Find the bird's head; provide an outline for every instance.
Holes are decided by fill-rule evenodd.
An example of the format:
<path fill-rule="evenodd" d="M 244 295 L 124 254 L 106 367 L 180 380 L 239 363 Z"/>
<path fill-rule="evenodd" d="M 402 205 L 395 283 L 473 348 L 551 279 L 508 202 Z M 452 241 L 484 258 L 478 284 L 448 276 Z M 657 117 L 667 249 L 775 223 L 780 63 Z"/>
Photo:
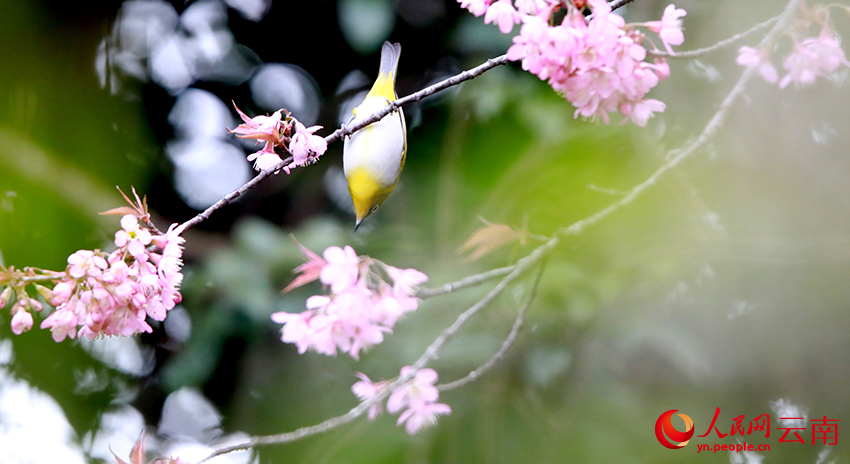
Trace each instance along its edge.
<path fill-rule="evenodd" d="M 365 218 L 376 212 L 391 194 L 395 187 L 395 183 L 388 186 L 383 185 L 378 181 L 377 177 L 373 175 L 367 170 L 362 168 L 354 171 L 348 177 L 349 190 L 352 198 L 356 216 L 356 223 L 355 230 Z"/>

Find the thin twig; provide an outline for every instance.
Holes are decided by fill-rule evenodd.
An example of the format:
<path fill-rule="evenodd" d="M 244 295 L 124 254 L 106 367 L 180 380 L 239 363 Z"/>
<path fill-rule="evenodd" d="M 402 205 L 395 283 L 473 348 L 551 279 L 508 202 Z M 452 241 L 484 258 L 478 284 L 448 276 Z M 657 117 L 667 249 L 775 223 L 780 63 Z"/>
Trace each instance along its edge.
<path fill-rule="evenodd" d="M 416 297 L 424 299 L 456 291 L 465 288 L 478 285 L 488 280 L 505 275 L 512 271 L 515 266 L 510 266 L 499 268 L 488 271 L 467 277 L 455 282 L 449 283 L 436 288 L 421 288 L 416 292 Z"/>
<path fill-rule="evenodd" d="M 555 236 L 516 263 L 513 270 L 502 279 L 490 292 L 468 309 L 459 315 L 453 324 L 442 332 L 411 367 L 410 378 L 430 361 L 436 358 L 439 351 L 445 343 L 455 335 L 467 320 L 480 310 L 485 308 L 506 289 L 508 285 L 521 275 L 530 267 L 535 264 L 555 247 L 560 241 L 559 237 Z"/>
<path fill-rule="evenodd" d="M 40 282 L 47 282 L 56 280 L 61 278 L 65 276 L 65 272 L 61 272 L 54 275 L 41 275 L 23 276 L 16 280 L 19 282 L 29 283 Z"/>
<path fill-rule="evenodd" d="M 463 386 L 476 380 L 482 375 L 492 368 L 504 355 L 511 346 L 516 338 L 518 332 L 524 321 L 524 316 L 536 294 L 544 266 L 541 265 L 533 284 L 529 295 L 524 305 L 519 309 L 517 317 L 508 336 L 503 342 L 500 348 L 488 361 L 458 380 L 437 386 L 438 390 L 443 391 L 448 391 Z"/>
<path fill-rule="evenodd" d="M 633 2 L 635 0 L 614 0 L 608 3 L 612 10 L 615 10 L 620 8 L 624 6 L 629 3 Z"/>
<path fill-rule="evenodd" d="M 382 109 L 374 113 L 369 117 L 358 122 L 348 125 L 344 125 L 325 138 L 325 141 L 329 144 L 336 141 L 380 120 L 387 115 L 395 111 L 400 107 L 412 103 L 417 102 L 440 91 L 474 78 L 493 68 L 509 62 L 506 54 L 488 60 L 480 65 L 439 82 L 414 93 L 389 103 Z"/>
<path fill-rule="evenodd" d="M 627 194 L 627 192 L 611 189 L 600 187 L 596 185 L 591 183 L 586 187 L 590 190 L 610 195 L 617 196 L 623 196 Z"/>
<path fill-rule="evenodd" d="M 191 219 L 183 223 L 174 230 L 178 235 L 183 233 L 186 230 L 196 225 L 209 218 L 212 213 L 228 204 L 252 188 L 284 167 L 291 163 L 292 157 L 288 157 L 280 163 L 269 170 L 263 171 L 243 185 L 225 196 L 209 207 Z"/>
<path fill-rule="evenodd" d="M 673 54 L 661 51 L 648 51 L 647 53 L 653 56 L 671 58 L 692 58 L 718 50 L 734 43 L 739 40 L 768 27 L 777 21 L 780 16 L 777 16 L 758 24 L 748 30 L 735 35 L 719 42 L 711 46 L 699 49 L 689 51 L 677 52 Z"/>
<path fill-rule="evenodd" d="M 660 177 L 689 157 L 706 143 L 722 124 L 731 106 L 743 92 L 746 84 L 755 72 L 755 68 L 747 68 L 698 137 L 643 182 L 631 189 L 625 197 L 594 214 L 567 227 L 559 229 L 557 234 L 516 263 L 513 268 L 491 291 L 475 304 L 459 315 L 453 324 L 447 328 L 431 343 L 405 376 L 401 376 L 376 395 L 365 400 L 345 414 L 327 420 L 319 424 L 299 429 L 292 432 L 275 435 L 253 437 L 243 444 L 221 448 L 200 462 L 204 462 L 214 457 L 234 451 L 249 449 L 260 444 L 280 444 L 290 442 L 308 436 L 325 432 L 351 421 L 363 414 L 373 405 L 383 400 L 393 391 L 414 377 L 417 371 L 436 358 L 443 345 L 456 334 L 465 323 L 480 310 L 485 308 L 506 289 L 508 285 L 541 259 L 559 244 L 561 237 L 575 236 L 630 203 L 648 188 L 656 184 Z M 763 39 L 760 46 L 772 43 L 789 24 L 800 0 L 790 0 L 778 22 Z"/>
<path fill-rule="evenodd" d="M 631 3 L 635 0 L 611 0 L 608 4 L 612 11 L 620 8 L 624 6 L 629 3 Z M 593 17 L 592 13 L 585 17 L 585 22 L 590 22 Z"/>

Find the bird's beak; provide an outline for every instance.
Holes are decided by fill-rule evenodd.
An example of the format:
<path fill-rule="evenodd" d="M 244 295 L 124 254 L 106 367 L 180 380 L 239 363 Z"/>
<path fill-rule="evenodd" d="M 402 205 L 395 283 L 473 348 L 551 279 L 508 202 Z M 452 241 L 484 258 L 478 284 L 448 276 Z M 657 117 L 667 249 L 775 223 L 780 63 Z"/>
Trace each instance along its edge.
<path fill-rule="evenodd" d="M 356 221 L 354 231 L 356 232 L 359 227 L 361 224 L 363 220 L 362 218 L 358 218 Z"/>

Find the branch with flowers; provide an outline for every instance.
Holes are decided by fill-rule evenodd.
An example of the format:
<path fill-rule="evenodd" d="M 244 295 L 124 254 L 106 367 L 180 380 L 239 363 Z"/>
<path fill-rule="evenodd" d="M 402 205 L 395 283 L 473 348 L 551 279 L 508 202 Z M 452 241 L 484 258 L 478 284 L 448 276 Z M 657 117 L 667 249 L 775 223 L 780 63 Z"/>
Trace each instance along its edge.
<path fill-rule="evenodd" d="M 372 420 L 381 410 L 384 399 L 388 413 L 400 413 L 398 421 L 411 435 L 452 411 L 449 405 L 438 402 L 439 391 L 457 387 L 477 379 L 501 359 L 516 338 L 525 313 L 533 300 L 538 277 L 507 338 L 491 359 L 459 380 L 437 386 L 438 373 L 427 366 L 474 315 L 487 307 L 528 270 L 540 265 L 541 261 L 567 238 L 576 236 L 626 206 L 659 181 L 661 177 L 700 150 L 718 130 L 756 72 L 782 89 L 790 84 L 807 85 L 849 64 L 830 26 L 829 13 L 836 5 L 808 7 L 803 0 L 791 0 L 780 15 L 718 44 L 692 52 L 675 52 L 672 47 L 683 44 L 682 21 L 685 11 L 669 4 L 661 20 L 630 25 L 612 11 L 629 1 L 577 0 L 570 2 L 547 0 L 459 0 L 461 6 L 507 33 L 522 24 L 506 54 L 395 101 L 357 124 L 344 125 L 324 138 L 316 135 L 320 126 L 306 127 L 283 108 L 269 116 L 251 117 L 236 109 L 244 122 L 230 132 L 263 144 L 263 148 L 247 157 L 261 173 L 190 220 L 170 226 L 163 234 L 152 224 L 145 199 L 135 194 L 129 205 L 104 213 L 121 216 L 121 228 L 114 236 L 115 251 L 79 250 L 70 256 L 64 273 L 31 268 L 0 267 L 0 309 L 12 301 L 12 331 L 18 335 L 33 328 L 33 313 L 43 311 L 43 304 L 26 290 L 29 286 L 56 309 L 39 324 L 59 342 L 66 338 L 129 335 L 151 331 L 147 318 L 161 322 L 180 300 L 183 233 L 270 176 L 316 163 L 331 144 L 405 106 L 513 61 L 548 84 L 575 107 L 574 116 L 610 124 L 612 114 L 619 113 L 622 119 L 643 127 L 654 114 L 666 110 L 664 102 L 646 97 L 649 91 L 671 75 L 665 57 L 689 57 L 710 52 L 769 28 L 757 47 L 740 47 L 737 62 L 747 68 L 698 136 L 680 149 L 659 169 L 611 205 L 542 239 L 544 243 L 514 264 L 430 289 L 419 287 L 429 279 L 420 271 L 392 266 L 369 256 L 358 256 L 352 247 L 328 247 L 321 256 L 298 244 L 308 260 L 296 269 L 299 274 L 284 292 L 319 279 L 328 292 L 308 298 L 302 313 L 277 312 L 271 320 L 282 325 L 281 340 L 296 345 L 299 354 L 310 350 L 327 356 L 343 352 L 358 360 L 360 353 L 382 342 L 404 315 L 418 308 L 420 301 L 501 278 L 492 290 L 465 311 L 429 345 L 420 357 L 391 380 L 373 381 L 363 373 L 351 389 L 362 402 L 343 415 L 284 434 L 254 437 L 242 444 L 218 449 L 208 458 L 261 445 L 285 443 L 332 429 L 366 414 Z M 482 253 L 509 242 L 529 238 L 529 232 L 489 223 L 482 234 L 493 241 L 480 245 Z M 787 36 L 795 46 L 782 62 L 787 73 L 780 79 L 771 59 L 775 43 Z M 639 27 L 658 35 L 659 47 Z M 554 25 L 556 14 L 563 14 L 560 24 Z"/>

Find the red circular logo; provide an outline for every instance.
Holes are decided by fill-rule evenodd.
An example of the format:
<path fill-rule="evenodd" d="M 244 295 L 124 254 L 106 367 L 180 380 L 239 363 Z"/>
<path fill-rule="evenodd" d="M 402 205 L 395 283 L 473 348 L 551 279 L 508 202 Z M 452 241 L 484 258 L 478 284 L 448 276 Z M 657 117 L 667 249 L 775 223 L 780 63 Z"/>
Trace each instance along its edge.
<path fill-rule="evenodd" d="M 655 429 L 656 436 L 659 442 L 664 446 L 671 449 L 680 449 L 687 445 L 694 433 L 694 424 L 690 417 L 684 414 L 676 414 L 684 420 L 686 430 L 683 432 L 678 431 L 671 423 L 671 417 L 679 410 L 670 410 L 663 413 L 656 422 Z M 670 442 L 667 438 L 668 436 L 674 443 Z"/>

